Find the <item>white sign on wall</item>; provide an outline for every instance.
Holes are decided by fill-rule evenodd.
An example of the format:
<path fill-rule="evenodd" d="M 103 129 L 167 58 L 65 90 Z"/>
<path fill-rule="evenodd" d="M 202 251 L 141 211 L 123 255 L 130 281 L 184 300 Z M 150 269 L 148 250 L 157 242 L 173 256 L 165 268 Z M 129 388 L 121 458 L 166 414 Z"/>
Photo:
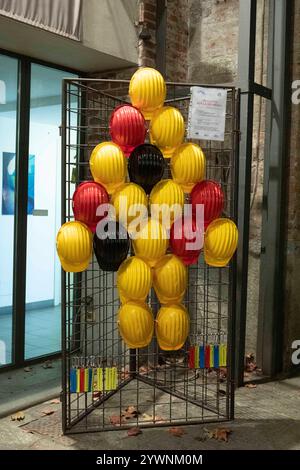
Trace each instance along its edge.
<path fill-rule="evenodd" d="M 218 141 L 224 141 L 225 125 L 226 110 L 227 94 L 227 90 L 214 88 L 195 87 L 197 86 L 191 88 L 191 96 L 189 110 L 188 128 L 187 137 L 191 139 L 198 139 Z"/>

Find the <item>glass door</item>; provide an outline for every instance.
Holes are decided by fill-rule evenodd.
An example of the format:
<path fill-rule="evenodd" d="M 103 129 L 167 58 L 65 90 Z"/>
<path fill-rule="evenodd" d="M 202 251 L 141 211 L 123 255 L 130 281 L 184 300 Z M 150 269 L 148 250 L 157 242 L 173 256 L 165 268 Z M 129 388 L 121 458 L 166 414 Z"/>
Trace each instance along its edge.
<path fill-rule="evenodd" d="M 30 120 L 29 151 L 28 186 L 27 239 L 26 294 L 25 343 L 25 360 L 57 352 L 61 350 L 61 334 L 60 281 L 61 267 L 56 253 L 55 244 L 56 235 L 61 223 L 61 146 L 59 128 L 61 124 L 62 86 L 62 78 L 76 76 L 66 72 L 37 64 L 31 64 Z"/>
<path fill-rule="evenodd" d="M 15 202 L 16 160 L 16 139 L 18 96 L 18 60 L 4 55 L 0 55 L 0 366 L 11 364 L 13 356 L 12 342 L 13 334 L 13 276 L 14 254 L 14 236 Z"/>

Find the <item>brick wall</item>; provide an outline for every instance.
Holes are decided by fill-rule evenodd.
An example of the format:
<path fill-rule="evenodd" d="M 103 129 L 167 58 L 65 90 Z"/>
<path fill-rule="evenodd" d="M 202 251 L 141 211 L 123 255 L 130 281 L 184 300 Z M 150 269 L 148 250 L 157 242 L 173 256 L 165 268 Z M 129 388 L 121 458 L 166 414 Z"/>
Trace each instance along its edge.
<path fill-rule="evenodd" d="M 235 80 L 237 73 L 238 22 L 239 0 L 205 0 L 201 1 L 197 0 L 189 0 L 188 4 L 189 16 L 189 50 L 188 54 L 189 70 L 189 80 L 194 82 L 211 83 L 229 83 Z"/>
<path fill-rule="evenodd" d="M 188 53 L 189 23 L 189 7 L 188 9 L 189 0 L 168 0 L 167 5 L 167 21 L 166 44 L 166 77 L 168 81 L 172 81 L 183 82 L 188 80 Z"/>

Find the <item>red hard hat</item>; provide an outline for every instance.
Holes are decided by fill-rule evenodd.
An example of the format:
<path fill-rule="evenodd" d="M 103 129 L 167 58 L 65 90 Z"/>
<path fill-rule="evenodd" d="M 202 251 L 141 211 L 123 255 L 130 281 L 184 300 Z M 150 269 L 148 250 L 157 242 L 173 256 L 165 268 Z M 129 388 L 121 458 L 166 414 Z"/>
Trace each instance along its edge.
<path fill-rule="evenodd" d="M 103 186 L 95 182 L 82 182 L 76 189 L 73 195 L 72 202 L 72 206 L 74 215 L 76 220 L 85 223 L 89 227 L 91 231 L 95 232 L 97 224 L 106 214 L 96 216 L 97 209 L 100 205 L 109 203 L 109 198 L 108 194 Z"/>
<path fill-rule="evenodd" d="M 212 221 L 220 216 L 223 210 L 224 204 L 224 194 L 220 184 L 214 181 L 210 180 L 203 180 L 195 185 L 191 193 L 191 202 L 193 209 L 193 213 L 195 213 L 195 206 L 198 204 L 204 204 L 204 224 L 205 230 Z"/>
<path fill-rule="evenodd" d="M 113 112 L 111 116 L 109 125 L 110 129 L 110 134 L 113 142 L 119 146 L 127 157 L 128 157 L 134 148 L 139 145 L 144 143 L 146 132 L 146 127 L 144 118 L 141 112 L 136 108 L 130 105 L 126 104 L 117 107 Z"/>
<path fill-rule="evenodd" d="M 170 246 L 173 253 L 180 258 L 185 265 L 197 264 L 198 258 L 200 254 L 201 250 L 203 246 L 203 234 L 200 229 L 197 225 L 195 220 L 191 217 L 182 217 L 181 219 L 177 219 L 173 224 L 171 228 L 170 235 Z M 189 244 L 195 243 L 196 239 L 195 231 L 200 236 L 199 240 L 200 246 L 196 247 L 198 248 L 189 247 Z"/>

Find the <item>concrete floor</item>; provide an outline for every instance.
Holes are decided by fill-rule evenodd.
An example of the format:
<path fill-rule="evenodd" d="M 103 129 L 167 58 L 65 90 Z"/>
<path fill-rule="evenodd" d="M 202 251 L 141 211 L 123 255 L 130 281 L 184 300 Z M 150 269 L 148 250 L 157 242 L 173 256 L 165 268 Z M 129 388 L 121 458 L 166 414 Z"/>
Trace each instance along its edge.
<path fill-rule="evenodd" d="M 25 417 L 24 421 L 12 421 L 10 416 L 0 420 L 0 449 L 62 449 L 66 450 L 87 449 L 107 450 L 112 449 L 147 449 L 151 450 L 158 449 L 186 449 L 190 450 L 220 449 L 300 449 L 300 377 L 258 385 L 254 388 L 240 388 L 236 394 L 236 418 L 234 422 L 224 424 L 232 430 L 228 443 L 224 442 L 219 442 L 214 439 L 208 439 L 205 429 L 212 431 L 218 426 L 214 424 L 183 426 L 185 433 L 182 437 L 176 437 L 169 433 L 168 428 L 156 428 L 143 430 L 142 434 L 135 437 L 128 437 L 126 431 L 113 431 L 102 433 L 81 434 L 68 436 L 61 436 L 60 411 L 60 404 L 51 401 L 35 406 L 24 411 Z"/>
<path fill-rule="evenodd" d="M 58 396 L 61 390 L 61 360 L 55 360 L 51 361 L 47 361 L 22 369 L 0 372 L 0 418 L 7 415 L 22 409 L 30 407 L 34 405 Z"/>

